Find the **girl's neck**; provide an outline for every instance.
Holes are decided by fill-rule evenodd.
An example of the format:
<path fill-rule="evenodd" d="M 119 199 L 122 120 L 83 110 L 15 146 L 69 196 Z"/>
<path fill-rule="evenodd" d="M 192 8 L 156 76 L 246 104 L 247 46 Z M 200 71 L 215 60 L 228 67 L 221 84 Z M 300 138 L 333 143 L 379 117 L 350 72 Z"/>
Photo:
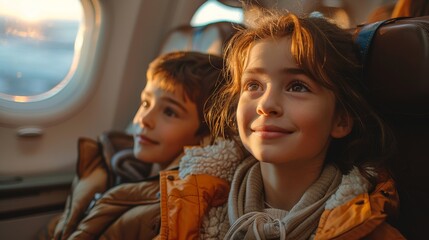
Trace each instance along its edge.
<path fill-rule="evenodd" d="M 289 211 L 300 199 L 305 192 L 318 178 L 322 170 L 323 164 L 310 166 L 291 166 L 291 164 L 278 165 L 269 163 L 261 162 L 261 168 L 262 178 L 264 186 L 265 198 L 266 203 L 276 208 Z"/>

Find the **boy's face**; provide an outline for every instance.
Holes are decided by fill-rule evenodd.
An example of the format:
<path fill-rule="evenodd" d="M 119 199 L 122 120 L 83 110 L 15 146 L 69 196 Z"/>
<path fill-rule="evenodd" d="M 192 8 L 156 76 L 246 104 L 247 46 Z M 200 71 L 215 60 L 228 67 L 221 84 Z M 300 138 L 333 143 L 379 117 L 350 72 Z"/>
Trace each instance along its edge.
<path fill-rule="evenodd" d="M 135 157 L 145 162 L 152 163 L 158 163 L 163 168 L 167 167 L 171 162 L 183 152 L 183 147 L 199 144 L 201 137 L 195 134 L 200 125 L 196 104 L 188 99 L 183 91 L 182 86 L 177 86 L 174 92 L 166 91 L 159 87 L 153 81 L 149 81 L 141 94 L 142 103 L 133 121 L 134 125 L 134 153 Z"/>

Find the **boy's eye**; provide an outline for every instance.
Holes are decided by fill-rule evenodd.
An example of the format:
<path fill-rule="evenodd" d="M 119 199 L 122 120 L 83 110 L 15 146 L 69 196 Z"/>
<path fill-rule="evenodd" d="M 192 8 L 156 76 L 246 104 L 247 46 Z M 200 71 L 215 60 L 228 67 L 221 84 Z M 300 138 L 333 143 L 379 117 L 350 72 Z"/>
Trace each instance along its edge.
<path fill-rule="evenodd" d="M 150 106 L 148 101 L 147 100 L 143 100 L 141 104 L 142 107 L 144 108 L 148 108 Z"/>
<path fill-rule="evenodd" d="M 309 92 L 309 89 L 306 84 L 300 81 L 296 81 L 289 85 L 289 86 L 287 90 L 287 91 L 294 92 Z"/>
<path fill-rule="evenodd" d="M 170 117 L 176 117 L 178 116 L 176 112 L 171 108 L 167 107 L 166 109 L 165 107 L 164 114 Z"/>

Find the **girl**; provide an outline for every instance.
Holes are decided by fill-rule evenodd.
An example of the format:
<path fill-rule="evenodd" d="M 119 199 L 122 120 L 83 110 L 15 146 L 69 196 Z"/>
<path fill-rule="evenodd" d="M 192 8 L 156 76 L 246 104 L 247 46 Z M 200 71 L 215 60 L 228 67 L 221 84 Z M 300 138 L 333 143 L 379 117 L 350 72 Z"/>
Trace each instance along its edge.
<path fill-rule="evenodd" d="M 312 17 L 300 18 L 292 14 L 277 12 L 264 12 L 253 26 L 236 34 L 230 42 L 226 54 L 226 65 L 232 80 L 223 90 L 208 115 L 209 123 L 216 136 L 233 138 L 237 131 L 244 147 L 251 155 L 238 166 L 232 182 L 228 206 L 228 213 L 231 226 L 224 239 L 330 239 L 334 238 L 355 239 L 366 237 L 370 239 L 403 239 L 402 235 L 385 220 L 398 209 L 398 197 L 392 181 L 383 169 L 383 163 L 392 149 L 393 141 L 390 132 L 379 117 L 366 102 L 360 78 L 360 66 L 351 34 L 325 19 Z"/>

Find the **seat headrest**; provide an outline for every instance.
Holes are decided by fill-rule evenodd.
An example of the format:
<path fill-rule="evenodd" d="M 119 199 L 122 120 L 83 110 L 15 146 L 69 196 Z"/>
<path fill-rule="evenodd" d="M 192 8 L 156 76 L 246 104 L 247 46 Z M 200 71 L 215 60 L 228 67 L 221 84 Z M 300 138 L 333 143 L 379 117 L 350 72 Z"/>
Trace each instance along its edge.
<path fill-rule="evenodd" d="M 401 18 L 393 19 L 364 26 L 358 28 L 355 36 L 358 44 L 361 46 L 361 53 L 363 54 L 364 70 L 364 80 L 369 89 L 373 103 L 384 113 L 408 116 L 429 116 L 429 16 L 413 18 Z"/>
<path fill-rule="evenodd" d="M 195 27 L 188 25 L 180 26 L 169 32 L 161 48 L 160 54 L 179 50 L 190 51 L 196 51 L 214 54 L 221 55 L 226 42 L 237 30 L 236 26 L 241 24 L 234 24 L 231 22 L 215 22 L 203 26 Z"/>

